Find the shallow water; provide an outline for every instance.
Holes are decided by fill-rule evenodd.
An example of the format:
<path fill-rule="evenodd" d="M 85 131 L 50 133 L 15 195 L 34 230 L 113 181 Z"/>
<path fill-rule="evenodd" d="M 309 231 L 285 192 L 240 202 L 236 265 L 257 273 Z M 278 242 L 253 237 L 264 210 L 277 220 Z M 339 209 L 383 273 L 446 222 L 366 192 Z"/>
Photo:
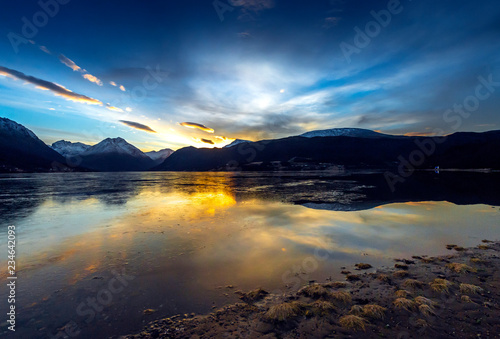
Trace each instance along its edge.
<path fill-rule="evenodd" d="M 342 279 L 340 268 L 364 261 L 376 266 L 393 264 L 393 258 L 422 254 L 436 255 L 446 253 L 445 244 L 452 243 L 467 246 L 477 245 L 483 239 L 498 239 L 500 220 L 497 174 L 417 174 L 392 193 L 380 175 L 359 175 L 335 176 L 325 173 L 85 173 L 0 175 L 0 211 L 2 216 L 0 243 L 7 245 L 7 225 L 15 225 L 17 232 L 17 337 L 50 337 L 78 331 L 78 337 L 102 338 L 139 331 L 145 323 L 156 318 L 193 312 L 205 313 L 216 307 L 236 301 L 235 289 L 247 290 L 259 287 L 276 292 L 294 289 L 311 280 Z M 1 289 L 0 300 L 6 300 L 6 289 Z M 0 259 L 2 267 L 7 267 L 6 255 Z M 156 310 L 152 315 L 143 314 L 146 309 Z M 1 270 L 2 281 L 6 281 L 6 270 Z M 1 319 L 3 333 L 6 323 Z"/>

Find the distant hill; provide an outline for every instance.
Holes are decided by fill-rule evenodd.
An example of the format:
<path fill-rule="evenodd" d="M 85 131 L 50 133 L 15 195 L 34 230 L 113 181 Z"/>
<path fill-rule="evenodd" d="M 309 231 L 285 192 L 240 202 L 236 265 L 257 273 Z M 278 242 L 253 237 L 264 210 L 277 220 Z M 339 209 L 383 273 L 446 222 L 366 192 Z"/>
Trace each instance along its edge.
<path fill-rule="evenodd" d="M 236 146 L 242 143 L 253 142 L 251 141 L 239 139 L 235 139 L 234 141 L 229 144 L 225 146 L 224 147 L 224 148 L 228 148 Z"/>
<path fill-rule="evenodd" d="M 353 128 L 332 128 L 334 129 L 319 130 L 307 132 L 299 136 L 310 138 L 317 137 L 325 137 L 344 136 L 366 138 L 373 138 L 388 137 L 393 138 L 398 136 L 384 134 L 370 130 L 365 129 Z"/>
<path fill-rule="evenodd" d="M 154 170 L 181 171 L 239 170 L 308 170 L 327 169 L 333 166 L 344 166 L 348 168 L 369 169 L 382 169 L 397 168 L 402 159 L 410 160 L 410 155 L 419 150 L 419 144 L 433 142 L 433 137 L 382 137 L 374 138 L 343 136 L 308 137 L 298 137 L 243 143 L 234 147 L 218 149 L 200 149 L 189 147 L 178 150 Z M 418 164 L 415 168 L 434 168 L 434 167 L 466 169 L 489 168 L 500 169 L 500 130 L 482 133 L 458 133 L 445 137 L 436 138 L 435 149 Z"/>
<path fill-rule="evenodd" d="M 159 151 L 153 151 L 144 153 L 153 160 L 154 164 L 154 166 L 161 164 L 164 160 L 174 153 L 174 151 L 170 149 L 166 148 L 168 149 L 163 149 Z"/>
<path fill-rule="evenodd" d="M 36 172 L 59 171 L 68 171 L 72 169 L 65 165 L 65 158 L 50 148 L 42 141 L 30 130 L 18 123 L 6 118 L 0 118 L 0 172 Z"/>

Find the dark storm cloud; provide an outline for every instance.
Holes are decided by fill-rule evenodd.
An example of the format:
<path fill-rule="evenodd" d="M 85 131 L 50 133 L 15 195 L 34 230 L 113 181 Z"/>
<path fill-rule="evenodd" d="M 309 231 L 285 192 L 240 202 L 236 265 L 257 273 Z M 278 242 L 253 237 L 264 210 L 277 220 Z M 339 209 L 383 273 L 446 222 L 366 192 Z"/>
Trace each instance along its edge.
<path fill-rule="evenodd" d="M 121 123 L 133 128 L 144 131 L 152 133 L 156 133 L 156 131 L 149 127 L 149 126 L 135 122 L 124 120 L 119 120 Z"/>

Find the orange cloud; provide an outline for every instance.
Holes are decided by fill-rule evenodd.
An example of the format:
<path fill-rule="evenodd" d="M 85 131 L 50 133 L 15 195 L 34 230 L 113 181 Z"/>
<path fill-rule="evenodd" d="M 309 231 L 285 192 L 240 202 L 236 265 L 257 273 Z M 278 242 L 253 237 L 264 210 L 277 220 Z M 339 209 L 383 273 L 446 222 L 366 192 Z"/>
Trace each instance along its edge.
<path fill-rule="evenodd" d="M 109 110 L 118 112 L 122 112 L 124 111 L 120 108 L 113 106 L 112 106 L 108 104 L 107 106 L 106 104 L 106 108 Z"/>
<path fill-rule="evenodd" d="M 199 129 L 208 133 L 214 133 L 214 129 L 213 129 L 201 124 L 190 122 L 181 122 L 180 125 L 187 128 L 195 129 Z"/>
<path fill-rule="evenodd" d="M 92 75 L 87 73 L 88 74 L 83 74 L 82 76 L 89 81 L 95 83 L 100 86 L 103 86 L 103 82 L 99 79 L 96 77 Z"/>

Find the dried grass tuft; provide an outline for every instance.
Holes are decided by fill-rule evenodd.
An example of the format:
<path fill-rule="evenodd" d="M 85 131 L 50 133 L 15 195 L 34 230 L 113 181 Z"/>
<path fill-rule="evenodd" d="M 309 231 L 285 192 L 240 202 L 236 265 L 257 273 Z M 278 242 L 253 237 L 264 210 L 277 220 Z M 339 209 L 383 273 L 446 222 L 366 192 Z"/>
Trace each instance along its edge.
<path fill-rule="evenodd" d="M 476 270 L 468 265 L 461 263 L 450 263 L 445 266 L 456 273 L 461 273 L 476 272 Z"/>
<path fill-rule="evenodd" d="M 315 298 L 327 297 L 330 293 L 327 288 L 326 289 L 323 285 L 317 284 L 311 284 L 313 285 L 309 285 L 305 286 L 298 291 L 298 294 L 304 295 L 308 297 Z"/>
<path fill-rule="evenodd" d="M 411 300 L 404 298 L 398 298 L 394 301 L 393 305 L 394 303 L 395 308 L 400 309 L 404 309 L 410 311 L 415 308 L 415 302 Z"/>
<path fill-rule="evenodd" d="M 272 321 L 277 321 L 282 322 L 294 317 L 298 316 L 301 312 L 300 304 L 293 302 L 287 302 L 272 306 L 265 314 L 265 318 Z"/>
<path fill-rule="evenodd" d="M 443 292 L 448 293 L 449 293 L 449 286 L 450 288 L 453 284 L 453 283 L 445 279 L 436 278 L 434 281 L 430 283 L 431 289 L 436 292 L 443 293 Z"/>
<path fill-rule="evenodd" d="M 418 306 L 420 313 L 421 313 L 425 316 L 427 316 L 427 317 L 435 314 L 433 307 L 430 306 L 425 304 L 422 304 Z"/>
<path fill-rule="evenodd" d="M 398 298 L 405 298 L 411 293 L 405 290 L 398 290 L 395 292 L 395 296 Z"/>
<path fill-rule="evenodd" d="M 403 283 L 402 285 L 407 288 L 417 289 L 418 288 L 424 288 L 422 287 L 426 284 L 425 283 L 414 279 L 406 279 Z"/>
<path fill-rule="evenodd" d="M 339 320 L 340 325 L 344 328 L 350 330 L 356 331 L 363 330 L 361 331 L 366 331 L 366 321 L 364 318 L 354 315 L 348 315 L 341 317 Z"/>
<path fill-rule="evenodd" d="M 407 271 L 403 270 L 400 270 L 393 273 L 393 275 L 394 277 L 399 278 L 404 278 L 409 276 L 407 275 L 409 275 Z"/>
<path fill-rule="evenodd" d="M 483 290 L 482 288 L 476 285 L 470 284 L 461 283 L 460 286 L 460 292 L 463 294 L 477 294 L 482 292 Z"/>
<path fill-rule="evenodd" d="M 347 304 L 351 302 L 352 301 L 352 297 L 350 293 L 345 291 L 333 291 L 335 292 L 330 292 L 329 297 L 334 300 L 342 303 Z"/>
<path fill-rule="evenodd" d="M 373 304 L 368 304 L 370 305 L 365 305 L 363 308 L 363 314 L 368 317 L 375 319 L 382 319 L 385 317 L 385 313 L 387 309 L 381 306 Z"/>

